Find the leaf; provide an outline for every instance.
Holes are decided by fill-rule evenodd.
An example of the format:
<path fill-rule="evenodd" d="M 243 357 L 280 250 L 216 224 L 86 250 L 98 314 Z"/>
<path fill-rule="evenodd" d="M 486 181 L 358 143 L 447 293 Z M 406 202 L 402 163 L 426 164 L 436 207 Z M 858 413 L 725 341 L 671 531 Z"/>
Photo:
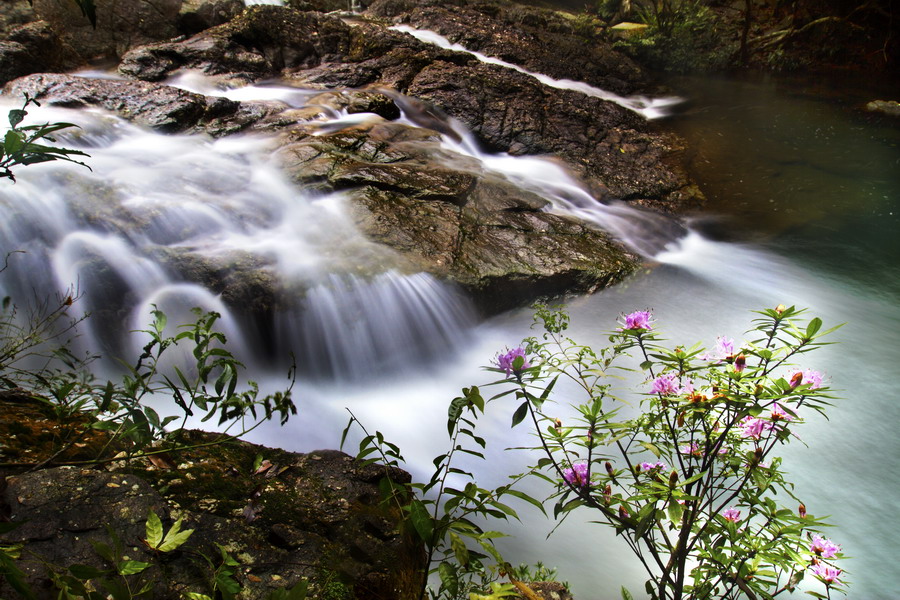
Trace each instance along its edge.
<path fill-rule="evenodd" d="M 621 588 L 621 592 L 622 600 L 633 600 L 633 597 L 631 593 L 623 586 Z"/>
<path fill-rule="evenodd" d="M 521 491 L 512 489 L 509 489 L 504 492 L 507 494 L 516 497 L 529 503 L 536 507 L 546 516 L 546 512 L 542 502 L 536 499 Z"/>
<path fill-rule="evenodd" d="M 118 566 L 118 573 L 123 576 L 136 574 L 140 573 L 150 566 L 150 564 L 144 562 L 129 560 L 121 562 Z"/>
<path fill-rule="evenodd" d="M 458 578 L 456 570 L 454 566 L 447 562 L 442 562 L 438 568 L 438 573 L 443 587 L 448 593 L 451 598 L 456 597 L 458 592 Z"/>
<path fill-rule="evenodd" d="M 426 544 L 432 544 L 433 526 L 433 520 L 425 507 L 419 499 L 413 499 L 409 506 L 410 519 L 415 530 Z"/>
<path fill-rule="evenodd" d="M 163 527 L 159 516 L 152 510 L 150 510 L 145 527 L 146 534 L 145 541 L 152 548 L 156 548 L 162 542 L 163 536 Z M 109 559 L 105 555 L 101 554 L 105 558 Z M 95 550 L 98 548 L 95 544 Z"/>
<path fill-rule="evenodd" d="M 166 534 L 160 545 L 156 549 L 162 552 L 167 552 L 172 551 L 184 544 L 194 531 L 193 529 L 180 530 L 183 518 L 179 517 Z"/>
<path fill-rule="evenodd" d="M 808 323 L 806 331 L 806 338 L 812 339 L 815 335 L 821 328 L 822 324 L 822 321 L 819 317 L 814 318 Z"/>
<path fill-rule="evenodd" d="M 529 403 L 526 399 L 518 408 L 513 415 L 512 420 L 511 427 L 514 427 L 523 421 L 527 415 Z"/>
<path fill-rule="evenodd" d="M 14 109 L 9 111 L 8 115 L 10 127 L 14 128 L 20 123 L 21 123 L 27 114 L 26 110 L 20 109 Z"/>

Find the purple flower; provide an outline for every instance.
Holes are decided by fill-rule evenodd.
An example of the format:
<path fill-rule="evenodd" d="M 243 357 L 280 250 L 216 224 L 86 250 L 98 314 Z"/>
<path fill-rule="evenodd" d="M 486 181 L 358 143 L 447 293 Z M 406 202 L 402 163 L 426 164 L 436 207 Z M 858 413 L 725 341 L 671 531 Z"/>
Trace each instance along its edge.
<path fill-rule="evenodd" d="M 740 510 L 733 508 L 729 508 L 722 512 L 722 516 L 725 520 L 736 523 L 740 520 Z"/>
<path fill-rule="evenodd" d="M 774 427 L 770 422 L 750 416 L 746 416 L 740 423 L 741 433 L 742 437 L 749 438 L 755 440 L 759 440 L 765 432 L 770 430 Z"/>
<path fill-rule="evenodd" d="M 653 381 L 651 391 L 655 394 L 666 396 L 676 395 L 681 391 L 675 374 L 666 374 L 658 377 Z"/>
<path fill-rule="evenodd" d="M 570 485 L 581 488 L 586 488 L 589 484 L 589 475 L 587 463 L 582 462 L 580 463 L 573 463 L 571 468 L 563 469 L 563 479 Z"/>
<path fill-rule="evenodd" d="M 680 448 L 680 453 L 685 455 L 689 455 L 697 457 L 702 457 L 702 453 L 699 444 L 695 441 L 690 443 L 692 444 Z"/>
<path fill-rule="evenodd" d="M 809 369 L 804 370 L 796 369 L 790 369 L 787 374 L 787 379 L 793 389 L 801 385 L 808 385 L 810 389 L 817 389 L 822 387 L 823 379 L 822 374 L 817 371 Z"/>
<path fill-rule="evenodd" d="M 518 375 L 520 373 L 531 366 L 522 347 L 518 347 L 510 350 L 505 354 L 497 355 L 496 362 L 499 368 L 505 371 L 507 377 L 514 373 Z M 517 366 L 516 363 L 518 358 L 521 358 L 521 364 Z"/>
<path fill-rule="evenodd" d="M 716 364 L 733 357 L 734 353 L 734 340 L 723 336 L 718 336 L 712 352 L 707 352 L 700 356 L 701 360 L 706 360 L 711 361 Z"/>
<path fill-rule="evenodd" d="M 774 421 L 780 420 L 789 421 L 793 420 L 794 417 L 788 413 L 783 409 L 775 402 L 772 406 L 772 412 L 770 416 L 771 420 Z"/>
<path fill-rule="evenodd" d="M 650 311 L 636 311 L 625 315 L 624 325 L 622 329 L 629 330 L 651 330 L 652 328 L 651 321 L 652 315 Z"/>
<path fill-rule="evenodd" d="M 810 551 L 817 556 L 827 559 L 834 558 L 841 548 L 830 540 L 822 537 L 815 533 L 812 538 L 812 542 L 810 547 Z"/>
<path fill-rule="evenodd" d="M 642 462 L 639 469 L 645 472 L 651 471 L 655 469 L 665 470 L 668 466 L 662 462 L 651 463 L 647 462 Z"/>
<path fill-rule="evenodd" d="M 823 563 L 816 563 L 811 566 L 813 573 L 821 579 L 828 586 L 841 583 L 839 578 L 842 572 L 841 570 L 827 565 Z"/>

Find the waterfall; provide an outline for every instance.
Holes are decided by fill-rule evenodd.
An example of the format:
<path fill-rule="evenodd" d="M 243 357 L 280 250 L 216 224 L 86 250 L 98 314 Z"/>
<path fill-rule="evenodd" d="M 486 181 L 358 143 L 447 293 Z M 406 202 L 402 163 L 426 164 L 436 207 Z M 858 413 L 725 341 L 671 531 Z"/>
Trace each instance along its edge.
<path fill-rule="evenodd" d="M 461 45 L 450 42 L 447 38 L 429 30 L 418 29 L 405 25 L 397 25 L 391 29 L 409 34 L 423 42 L 434 44 L 444 49 L 471 54 L 483 63 L 496 65 L 514 70 L 534 78 L 544 85 L 558 89 L 573 90 L 594 97 L 617 104 L 642 116 L 647 119 L 657 119 L 668 115 L 667 109 L 672 106 L 681 102 L 680 98 L 674 97 L 652 98 L 641 95 L 625 97 L 596 87 L 583 82 L 566 79 L 556 79 L 546 75 L 529 71 L 523 68 L 503 60 L 470 50 Z"/>

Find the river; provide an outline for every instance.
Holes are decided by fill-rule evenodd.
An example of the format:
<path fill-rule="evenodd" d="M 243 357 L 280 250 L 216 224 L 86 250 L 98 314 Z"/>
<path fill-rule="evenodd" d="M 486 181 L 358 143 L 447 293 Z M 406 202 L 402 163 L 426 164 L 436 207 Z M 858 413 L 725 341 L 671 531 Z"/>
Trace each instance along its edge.
<path fill-rule="evenodd" d="M 896 598 L 895 556 L 900 555 L 900 486 L 893 470 L 900 455 L 900 440 L 892 430 L 900 415 L 893 380 L 900 355 L 892 337 L 900 330 L 900 241 L 900 129 L 895 123 L 866 114 L 826 85 L 790 85 L 766 79 L 675 82 L 688 102 L 666 122 L 687 137 L 694 149 L 698 180 L 710 198 L 710 211 L 690 217 L 691 233 L 616 288 L 567 302 L 578 341 L 600 345 L 622 312 L 651 308 L 666 336 L 681 343 L 712 342 L 718 334 L 740 339 L 754 309 L 781 304 L 807 306 L 828 324 L 847 323 L 832 337 L 841 343 L 812 354 L 809 366 L 823 372 L 841 396 L 827 420 L 813 418 L 786 456 L 786 465 L 811 513 L 832 515 L 833 538 L 852 559 L 845 562 L 853 599 Z M 135 313 L 145 314 L 148 302 L 163 303 L 167 293 L 227 314 L 219 299 L 199 287 L 172 280 L 148 259 L 160 245 L 189 245 L 202 254 L 214 243 L 273 256 L 280 276 L 321 283 L 321 310 L 311 319 L 324 326 L 307 345 L 340 338 L 335 347 L 308 354 L 336 356 L 311 370 L 333 375 L 301 378 L 295 391 L 301 413 L 284 428 L 268 426 L 255 432 L 252 440 L 302 451 L 338 445 L 348 408 L 370 427 L 399 443 L 414 474 L 424 477 L 445 436 L 446 406 L 462 387 L 490 380 L 481 369 L 498 351 L 530 335 L 531 311 L 523 308 L 475 325 L 464 299 L 432 278 L 387 271 L 376 277 L 358 281 L 324 258 L 333 239 L 309 230 L 353 240 L 353 252 L 367 253 L 366 241 L 355 238 L 340 210 L 340 197 L 302 196 L 302 203 L 265 160 L 266 144 L 151 134 L 104 116 L 83 115 L 94 175 L 62 165 L 41 165 L 23 170 L 15 188 L 4 187 L 4 248 L 29 250 L 24 269 L 6 289 L 54 288 L 77 279 L 89 287 L 98 260 L 139 300 Z M 581 600 L 617 598 L 620 584 L 640 592 L 643 579 L 623 544 L 576 514 L 547 540 L 552 524 L 523 506 L 523 524 L 508 527 L 513 536 L 503 544 L 509 560 L 554 565 Z M 488 463 L 472 463 L 482 485 L 497 484 L 527 461 L 523 454 L 502 448 L 530 443 L 524 432 L 507 428 L 512 407 L 496 404 L 482 421 L 492 446 Z M 102 227 L 86 227 L 97 212 L 111 212 L 90 202 L 101 193 L 145 220 L 139 235 L 117 235 L 118 212 Z M 257 376 L 273 387 L 280 383 L 253 359 L 254 337 L 235 320 L 224 319 L 231 340 L 246 351 Z M 392 340 L 382 327 L 392 313 L 420 315 Z M 311 326 L 300 314 L 284 316 L 282 329 L 298 334 Z M 107 333 L 91 327 L 84 342 L 117 349 Z M 71 189 L 87 190 L 73 202 Z M 177 196 L 186 189 L 191 201 Z"/>

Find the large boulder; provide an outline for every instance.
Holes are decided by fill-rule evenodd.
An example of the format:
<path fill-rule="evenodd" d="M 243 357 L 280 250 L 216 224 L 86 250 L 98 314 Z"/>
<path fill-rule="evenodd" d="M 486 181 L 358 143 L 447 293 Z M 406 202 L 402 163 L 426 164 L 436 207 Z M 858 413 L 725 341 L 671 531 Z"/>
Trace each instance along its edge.
<path fill-rule="evenodd" d="M 252 7 L 229 22 L 200 33 L 185 41 L 148 45 L 130 52 L 123 57 L 119 70 L 127 76 L 148 81 L 159 81 L 178 69 L 198 69 L 210 74 L 226 73 L 241 76 L 248 80 L 256 80 L 319 65 L 323 62 L 345 56 L 349 50 L 350 27 L 337 18 L 313 12 L 301 12 L 277 6 L 261 5 Z"/>
<path fill-rule="evenodd" d="M 303 579 L 310 581 L 310 598 L 325 598 L 339 590 L 343 596 L 379 600 L 411 600 L 418 597 L 417 582 L 426 562 L 422 546 L 399 530 L 401 514 L 395 507 L 382 505 L 378 482 L 386 476 L 397 482 L 410 482 L 408 473 L 379 465 L 364 465 L 344 453 L 329 450 L 297 454 L 237 441 L 209 446 L 220 435 L 186 431 L 181 443 L 198 447 L 151 463 L 145 459 L 71 467 L 46 468 L 28 472 L 9 464 L 28 464 L 47 459 L 65 442 L 64 436 L 84 427 L 89 434 L 56 461 L 94 453 L 103 441 L 87 420 L 74 414 L 75 424 L 52 413 L 52 405 L 5 394 L 0 399 L 3 466 L 0 470 L 0 514 L 20 527 L 0 537 L 3 544 L 22 544 L 21 560 L 16 561 L 39 598 L 55 598 L 59 592 L 50 577 L 51 570 L 61 572 L 71 565 L 83 565 L 75 574 L 113 566 L 97 552 L 99 543 L 114 551 L 117 537 L 124 556 L 119 559 L 150 563 L 143 573 L 122 577 L 134 586 L 148 584 L 156 598 L 181 598 L 189 591 L 208 594 L 224 549 L 237 564 L 230 567 L 242 589 L 241 598 L 265 598 L 275 589 L 293 586 Z M 195 531 L 175 553 L 157 553 L 142 543 L 150 510 L 160 517 L 166 530 L 180 517 L 184 528 Z M 259 454 L 273 466 L 257 474 L 253 464 Z M 15 597 L 6 580 L 0 578 L 0 597 Z"/>
<path fill-rule="evenodd" d="M 74 64 L 66 52 L 60 40 L 47 23 L 42 20 L 14 27 L 9 33 L 5 40 L 0 41 L 0 86 L 18 77 L 37 72 L 43 72 L 71 68 Z"/>
<path fill-rule="evenodd" d="M 37 18 L 46 20 L 70 48 L 86 62 L 94 59 L 120 56 L 130 48 L 153 41 L 167 39 L 178 35 L 177 21 L 183 0 L 95 0 L 97 21 L 95 29 L 73 0 L 34 0 L 33 5 Z"/>

